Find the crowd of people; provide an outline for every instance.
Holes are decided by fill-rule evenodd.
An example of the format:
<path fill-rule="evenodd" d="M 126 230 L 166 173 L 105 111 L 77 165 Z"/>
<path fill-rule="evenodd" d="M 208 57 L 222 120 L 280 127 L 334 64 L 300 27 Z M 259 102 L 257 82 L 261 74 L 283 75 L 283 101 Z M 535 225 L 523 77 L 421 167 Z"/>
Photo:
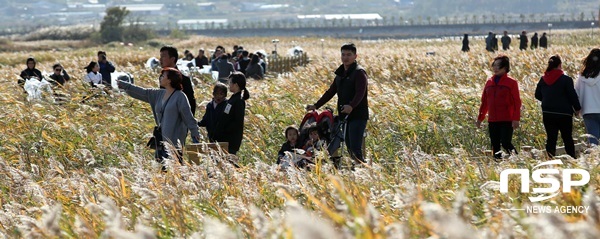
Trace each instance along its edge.
<path fill-rule="evenodd" d="M 168 157 L 167 142 L 175 147 L 176 157 L 182 163 L 182 151 L 189 131 L 193 142 L 200 142 L 199 127 L 206 127 L 208 142 L 228 142 L 227 152 L 235 155 L 239 151 L 243 137 L 246 102 L 250 97 L 247 87 L 247 78 L 265 73 L 260 54 L 251 54 L 239 47 L 234 48 L 237 55 L 234 62 L 221 46 L 217 47 L 210 59 L 204 55 L 204 50 L 200 49 L 197 58 L 187 51 L 184 58 L 196 60 L 199 66 L 211 65 L 219 71 L 219 78 L 213 87 L 212 100 L 207 104 L 200 122 L 195 119 L 196 101 L 191 80 L 177 69 L 176 63 L 179 58 L 178 50 L 172 46 L 165 46 L 160 49 L 160 63 L 162 70 L 158 78 L 160 89 L 142 88 L 131 83 L 119 80 L 116 85 L 132 97 L 150 104 L 158 132 L 154 135 L 158 140 L 155 146 L 155 157 L 159 162 Z M 588 134 L 593 136 L 588 142 L 597 145 L 600 135 L 600 49 L 594 48 L 584 60 L 582 69 L 576 83 L 562 71 L 562 59 L 557 54 L 549 58 L 547 67 L 536 88 L 535 98 L 541 101 L 544 127 L 547 135 L 546 151 L 549 157 L 555 156 L 557 139 L 560 132 L 568 155 L 576 157 L 572 132 L 574 116 L 582 115 Z M 306 111 L 315 111 L 337 95 L 338 116 L 344 120 L 344 141 L 351 159 L 358 164 L 365 163 L 363 148 L 364 135 L 369 117 L 368 98 L 368 76 L 365 69 L 357 62 L 357 47 L 349 42 L 340 48 L 341 64 L 334 72 L 335 77 L 329 87 L 315 103 L 306 105 Z M 512 142 L 513 132 L 520 126 L 521 104 L 518 81 L 510 76 L 510 58 L 504 54 L 493 58 L 491 66 L 493 74 L 487 81 L 483 90 L 476 126 L 480 127 L 487 116 L 489 136 L 495 160 L 503 158 L 501 147 L 510 153 L 518 153 Z M 328 144 L 315 125 L 308 125 L 309 138 L 299 140 L 300 129 L 290 126 L 285 129 L 285 141 L 278 154 L 277 164 L 282 164 L 286 152 L 292 152 L 296 149 L 304 149 L 304 165 Z M 93 86 L 101 84 L 111 85 L 110 73 L 115 71 L 115 66 L 107 60 L 105 51 L 98 51 L 98 61 L 91 61 L 85 69 L 87 73 L 83 79 Z M 45 79 L 36 66 L 35 58 L 27 58 L 27 68 L 21 72 L 19 84 L 28 79 Z M 49 77 L 55 84 L 62 85 L 71 79 L 62 65 L 57 63 L 53 67 L 53 74 Z M 510 49 L 510 39 L 505 31 L 501 41 L 504 49 Z M 491 50 L 496 49 L 494 41 L 495 37 L 490 33 Z M 545 42 L 540 47 L 547 47 Z"/>
<path fill-rule="evenodd" d="M 547 136 L 545 149 L 549 157 L 554 157 L 556 153 L 556 145 L 559 131 L 564 144 L 566 153 L 573 158 L 577 157 L 572 133 L 574 116 L 582 116 L 585 124 L 587 133 L 592 136 L 588 142 L 596 146 L 600 137 L 600 86 L 598 82 L 600 78 L 600 49 L 594 48 L 583 61 L 582 69 L 576 83 L 562 71 L 562 58 L 558 55 L 554 55 L 549 58 L 546 70 L 537 85 L 535 92 L 535 98 L 541 102 L 542 114 L 542 120 Z M 483 90 L 476 126 L 480 127 L 487 115 L 489 136 L 494 154 L 494 159 L 502 159 L 502 146 L 510 155 L 518 153 L 512 142 L 513 132 L 520 126 L 521 108 L 521 100 L 517 81 L 509 76 L 510 68 L 510 62 L 508 57 L 504 55 L 495 57 L 491 66 L 493 74 L 487 81 Z"/>
<path fill-rule="evenodd" d="M 263 79 L 267 69 L 266 55 L 260 51 L 253 53 L 245 50 L 243 46 L 234 45 L 231 53 L 226 52 L 225 47 L 218 45 L 211 56 L 207 57 L 203 48 L 199 49 L 197 56 L 194 56 L 188 49 L 184 53 L 184 59 L 190 61 L 194 61 L 195 65 L 201 69 L 206 66 L 210 66 L 211 70 L 218 72 L 218 80 L 222 83 L 227 83 L 228 77 L 231 74 L 235 72 L 240 72 L 245 75 L 246 78 Z"/>
<path fill-rule="evenodd" d="M 539 47 L 542 48 L 548 48 L 548 38 L 546 33 L 544 31 L 541 37 L 538 37 L 538 33 L 536 31 L 531 38 L 531 43 L 529 40 L 526 31 L 522 31 L 517 38 L 519 41 L 519 50 L 527 50 L 529 46 L 530 50 L 533 50 Z M 495 52 L 499 50 L 499 43 L 497 35 L 493 32 L 489 32 L 485 40 L 485 50 L 491 52 Z M 511 49 L 512 38 L 508 35 L 508 31 L 504 31 L 503 35 L 500 39 L 500 43 L 502 44 L 502 50 L 506 51 Z M 462 46 L 461 51 L 466 52 L 470 51 L 469 40 L 469 34 L 464 34 L 462 42 Z"/>

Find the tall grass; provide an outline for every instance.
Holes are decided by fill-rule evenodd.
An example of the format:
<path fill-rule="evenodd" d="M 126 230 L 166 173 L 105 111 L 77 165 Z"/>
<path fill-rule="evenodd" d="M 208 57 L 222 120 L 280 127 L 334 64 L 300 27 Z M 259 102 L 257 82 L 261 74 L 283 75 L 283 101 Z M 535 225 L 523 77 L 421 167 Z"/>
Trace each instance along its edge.
<path fill-rule="evenodd" d="M 523 153 L 500 163 L 491 162 L 482 152 L 489 148 L 486 131 L 474 128 L 482 87 L 490 74 L 489 65 L 495 54 L 484 52 L 484 43 L 473 40 L 470 53 L 460 53 L 460 41 L 434 40 L 357 42 L 360 62 L 368 72 L 371 117 L 367 129 L 367 156 L 374 166 L 336 172 L 327 162 L 320 171 L 308 172 L 293 170 L 281 172 L 274 164 L 277 151 L 284 140 L 283 130 L 287 125 L 300 123 L 306 104 L 315 102 L 331 83 L 334 69 L 340 64 L 339 49 L 344 40 L 326 39 L 323 50 L 318 38 L 282 39 L 278 48 L 285 49 L 295 41 L 311 55 L 312 63 L 296 72 L 247 84 L 253 97 L 248 101 L 243 145 L 240 154 L 242 169 L 219 163 L 216 155 L 203 155 L 200 165 L 177 165 L 169 161 L 169 173 L 160 173 L 160 165 L 152 160 L 152 152 L 143 147 L 154 125 L 149 106 L 116 92 L 105 95 L 88 88 L 82 82 L 83 69 L 99 49 L 105 50 L 118 69 L 135 74 L 137 85 L 156 87 L 157 73 L 144 69 L 143 64 L 149 57 L 158 55 L 158 49 L 142 45 L 133 47 L 111 46 L 78 49 L 67 53 L 42 51 L 5 53 L 0 58 L 0 101 L 4 107 L 0 115 L 0 233 L 6 237 L 47 238 L 434 238 L 598 238 L 599 217 L 596 190 L 600 150 L 594 149 L 577 159 L 565 161 L 566 167 L 585 168 L 593 176 L 590 185 L 558 196 L 543 205 L 584 205 L 592 207 L 588 214 L 530 214 L 501 210 L 529 205 L 528 194 L 518 194 L 518 182 L 511 182 L 509 195 L 498 192 L 499 172 L 508 168 L 531 168 L 542 160 Z M 515 134 L 516 147 L 527 145 L 542 148 L 545 140 L 539 104 L 534 100 L 533 92 L 549 56 L 558 53 L 563 57 L 563 69 L 574 77 L 582 59 L 594 45 L 584 32 L 563 32 L 553 36 L 551 50 L 508 51 L 512 66 L 511 75 L 519 81 L 523 101 L 522 126 Z M 69 95 L 69 101 L 61 105 L 41 101 L 29 102 L 15 81 L 29 55 L 36 57 L 39 69 L 50 70 L 53 63 L 60 61 L 74 78 L 61 92 Z M 241 44 L 249 50 L 271 49 L 270 39 L 218 39 L 206 37 L 193 37 L 188 40 L 160 39 L 165 43 L 196 52 L 199 47 L 210 49 L 217 45 Z M 198 102 L 210 100 L 213 82 L 202 79 L 196 87 Z M 580 120 L 575 123 L 576 136 L 584 133 Z"/>

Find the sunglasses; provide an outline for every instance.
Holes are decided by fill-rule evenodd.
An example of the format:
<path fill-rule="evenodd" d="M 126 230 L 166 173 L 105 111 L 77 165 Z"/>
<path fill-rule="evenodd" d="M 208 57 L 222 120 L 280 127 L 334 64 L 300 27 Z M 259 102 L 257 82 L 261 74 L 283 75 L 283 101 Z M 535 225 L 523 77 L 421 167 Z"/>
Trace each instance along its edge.
<path fill-rule="evenodd" d="M 54 71 L 62 71 L 62 69 L 54 69 Z"/>

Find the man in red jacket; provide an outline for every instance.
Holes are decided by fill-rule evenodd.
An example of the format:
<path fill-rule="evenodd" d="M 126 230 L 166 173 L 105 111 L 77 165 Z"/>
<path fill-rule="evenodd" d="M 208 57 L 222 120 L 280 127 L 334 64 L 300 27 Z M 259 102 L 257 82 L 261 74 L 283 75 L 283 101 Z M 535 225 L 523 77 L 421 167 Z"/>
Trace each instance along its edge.
<path fill-rule="evenodd" d="M 521 102 L 517 81 L 509 76 L 510 67 L 509 58 L 503 55 L 495 57 L 492 66 L 494 75 L 488 79 L 484 88 L 482 96 L 482 100 L 476 125 L 480 129 L 481 123 L 488 113 L 488 120 L 489 134 L 494 154 L 494 158 L 498 159 L 502 158 L 501 146 L 510 153 L 518 154 L 512 143 L 512 138 L 513 130 L 519 127 Z"/>

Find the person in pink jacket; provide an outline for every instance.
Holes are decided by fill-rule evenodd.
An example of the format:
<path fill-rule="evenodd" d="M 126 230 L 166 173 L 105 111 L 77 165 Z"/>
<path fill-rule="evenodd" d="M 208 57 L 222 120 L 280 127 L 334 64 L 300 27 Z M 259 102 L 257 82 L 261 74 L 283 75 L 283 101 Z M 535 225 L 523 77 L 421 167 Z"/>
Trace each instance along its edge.
<path fill-rule="evenodd" d="M 519 127 L 521 102 L 518 85 L 517 81 L 509 76 L 510 68 L 509 57 L 500 55 L 493 59 L 492 68 L 494 75 L 488 79 L 483 91 L 479 113 L 476 124 L 479 129 L 483 120 L 488 116 L 488 124 L 489 134 L 495 159 L 501 159 L 502 155 L 501 146 L 510 153 L 518 153 L 512 142 L 513 131 Z"/>

